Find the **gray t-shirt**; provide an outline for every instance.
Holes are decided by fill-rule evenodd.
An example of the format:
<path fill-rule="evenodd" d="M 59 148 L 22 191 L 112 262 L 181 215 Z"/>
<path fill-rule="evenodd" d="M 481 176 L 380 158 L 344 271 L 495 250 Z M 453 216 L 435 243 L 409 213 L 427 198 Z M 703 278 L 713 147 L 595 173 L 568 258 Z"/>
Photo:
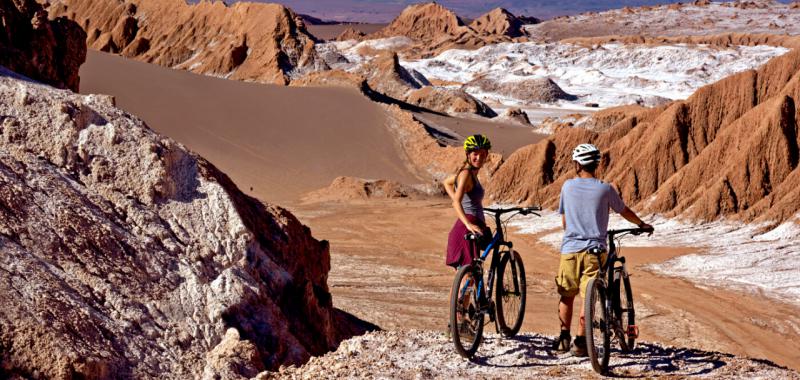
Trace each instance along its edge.
<path fill-rule="evenodd" d="M 565 215 L 566 227 L 561 248 L 562 254 L 579 252 L 597 246 L 606 248 L 607 230 L 609 218 L 609 208 L 618 213 L 622 212 L 626 207 L 622 199 L 613 187 L 595 178 L 575 178 L 566 181 L 562 187 L 559 206 L 559 213 Z"/>

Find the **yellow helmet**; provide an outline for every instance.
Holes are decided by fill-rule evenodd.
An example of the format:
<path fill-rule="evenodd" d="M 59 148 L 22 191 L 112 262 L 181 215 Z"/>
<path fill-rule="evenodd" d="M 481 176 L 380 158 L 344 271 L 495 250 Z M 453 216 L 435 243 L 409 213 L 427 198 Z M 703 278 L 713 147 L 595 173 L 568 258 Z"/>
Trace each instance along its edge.
<path fill-rule="evenodd" d="M 480 149 L 484 149 L 489 150 L 491 149 L 491 143 L 488 138 L 481 134 L 478 134 L 467 137 L 464 142 L 464 151 L 468 152 Z"/>

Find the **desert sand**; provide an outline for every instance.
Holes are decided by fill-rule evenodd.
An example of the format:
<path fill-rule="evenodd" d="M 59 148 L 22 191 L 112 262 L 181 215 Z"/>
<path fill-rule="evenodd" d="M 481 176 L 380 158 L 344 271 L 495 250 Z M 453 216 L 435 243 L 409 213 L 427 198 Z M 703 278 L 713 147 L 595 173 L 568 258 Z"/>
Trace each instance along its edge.
<path fill-rule="evenodd" d="M 379 178 L 414 183 L 415 179 L 404 167 L 388 131 L 384 127 L 385 117 L 381 108 L 353 90 L 338 88 L 300 88 L 255 84 L 221 79 L 168 69 L 90 50 L 87 61 L 81 68 L 82 92 L 113 94 L 119 106 L 145 120 L 150 127 L 185 144 L 211 161 L 232 177 L 241 189 L 262 199 L 276 201 L 297 198 L 300 194 L 326 186 L 337 176 L 344 175 L 368 178 Z"/>
<path fill-rule="evenodd" d="M 378 31 L 386 26 L 388 24 L 376 23 L 344 23 L 346 24 L 318 25 L 306 24 L 306 30 L 316 38 L 324 40 L 332 40 L 339 36 L 344 31 L 349 28 L 359 31 L 365 34 L 370 34 Z"/>
<path fill-rule="evenodd" d="M 467 136 L 475 134 L 484 134 L 492 139 L 493 151 L 501 154 L 505 157 L 524 146 L 537 143 L 548 136 L 538 132 L 529 125 L 524 126 L 506 122 L 500 122 L 478 117 L 467 118 L 451 117 L 435 113 L 421 111 L 413 113 L 415 117 L 424 124 L 443 134 L 443 138 L 458 146 L 463 142 L 459 138 L 458 142 L 448 137 L 457 136 Z"/>

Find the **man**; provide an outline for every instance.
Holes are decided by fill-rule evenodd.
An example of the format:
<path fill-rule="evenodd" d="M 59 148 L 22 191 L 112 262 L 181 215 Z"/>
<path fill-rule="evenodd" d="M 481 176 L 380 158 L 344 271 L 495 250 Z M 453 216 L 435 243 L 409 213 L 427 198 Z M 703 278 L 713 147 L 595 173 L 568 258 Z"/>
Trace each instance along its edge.
<path fill-rule="evenodd" d="M 559 314 L 561 332 L 553 347 L 555 350 L 566 351 L 570 349 L 570 329 L 575 296 L 579 294 L 583 300 L 588 281 L 596 276 L 606 257 L 606 242 L 610 208 L 641 228 L 653 229 L 627 207 L 614 188 L 596 178 L 595 173 L 601 159 L 601 152 L 593 144 L 580 144 L 574 150 L 572 156 L 577 174 L 575 178 L 566 181 L 562 187 L 558 212 L 562 215 L 562 226 L 565 231 L 562 243 L 559 269 L 555 281 L 560 295 Z M 585 336 L 585 312 L 581 306 L 580 319 L 580 329 L 575 338 L 571 350 L 574 356 L 587 356 Z M 599 256 L 589 251 L 593 248 L 600 248 L 602 252 Z"/>

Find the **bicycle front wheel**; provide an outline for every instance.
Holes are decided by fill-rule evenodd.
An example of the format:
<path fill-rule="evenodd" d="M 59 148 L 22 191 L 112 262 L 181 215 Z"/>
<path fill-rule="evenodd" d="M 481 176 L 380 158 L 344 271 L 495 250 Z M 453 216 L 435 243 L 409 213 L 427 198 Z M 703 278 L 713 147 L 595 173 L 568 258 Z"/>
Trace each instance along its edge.
<path fill-rule="evenodd" d="M 610 344 L 612 331 L 608 316 L 608 311 L 605 305 L 606 301 L 605 288 L 602 282 L 595 278 L 589 280 L 586 290 L 585 305 L 585 330 L 587 350 L 594 370 L 601 374 L 607 372 L 610 352 Z"/>
<path fill-rule="evenodd" d="M 478 297 L 479 283 L 480 278 L 475 275 L 476 271 L 473 265 L 468 265 L 460 267 L 456 274 L 451 292 L 450 307 L 450 324 L 451 334 L 456 350 L 462 357 L 471 358 L 476 352 L 481 341 L 484 323 L 484 313 L 480 310 Z"/>
<path fill-rule="evenodd" d="M 507 337 L 511 337 L 517 334 L 521 327 L 524 316 L 526 300 L 526 285 L 525 272 L 522 260 L 517 251 L 511 251 L 503 255 L 498 268 L 496 292 L 496 317 L 501 335 Z"/>

